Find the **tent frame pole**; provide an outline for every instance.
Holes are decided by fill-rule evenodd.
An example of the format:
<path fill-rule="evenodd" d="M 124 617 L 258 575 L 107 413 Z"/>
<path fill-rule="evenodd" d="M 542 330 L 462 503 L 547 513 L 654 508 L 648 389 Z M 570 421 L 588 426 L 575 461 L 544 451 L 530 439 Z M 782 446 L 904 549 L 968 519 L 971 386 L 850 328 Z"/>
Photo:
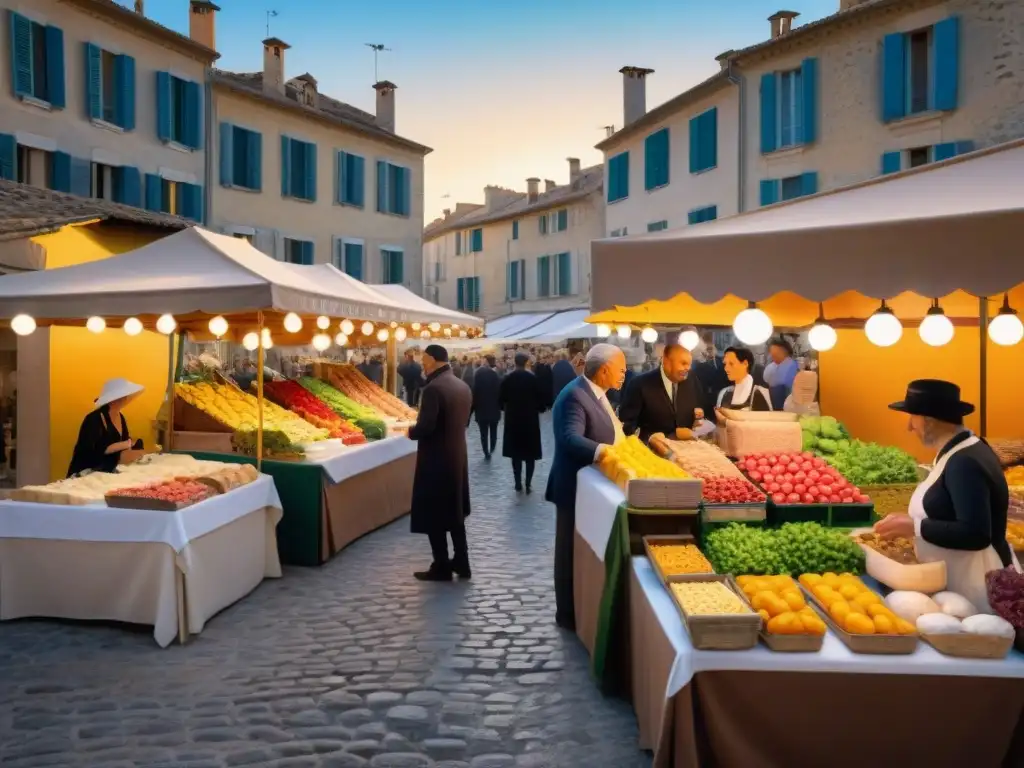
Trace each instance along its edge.
<path fill-rule="evenodd" d="M 168 370 L 167 393 L 167 422 L 165 431 L 164 448 L 165 453 L 171 452 L 173 448 L 174 416 L 175 383 L 176 375 L 176 355 L 175 340 L 176 334 L 173 332 L 168 334 Z"/>
<path fill-rule="evenodd" d="M 987 334 L 988 322 L 988 298 L 983 296 L 979 300 L 979 326 L 980 340 L 979 373 L 980 392 L 979 397 L 979 433 L 982 438 L 987 438 L 987 390 L 988 338 Z"/>
<path fill-rule="evenodd" d="M 265 354 L 263 339 L 264 323 L 263 311 L 258 311 L 258 331 L 259 343 L 257 347 L 257 403 L 258 419 L 257 430 L 256 463 L 257 470 L 262 471 L 263 449 L 264 409 L 264 376 Z"/>

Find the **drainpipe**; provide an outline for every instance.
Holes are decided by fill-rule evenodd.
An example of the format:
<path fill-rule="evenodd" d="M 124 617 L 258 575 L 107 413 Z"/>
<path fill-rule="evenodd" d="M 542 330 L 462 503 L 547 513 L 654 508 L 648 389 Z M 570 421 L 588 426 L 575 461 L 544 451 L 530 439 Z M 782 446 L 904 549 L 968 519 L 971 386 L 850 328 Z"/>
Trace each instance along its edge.
<path fill-rule="evenodd" d="M 214 181 L 213 162 L 214 128 L 216 121 L 214 113 L 213 84 L 213 69 L 210 65 L 205 70 L 205 83 L 204 94 L 206 119 L 205 124 L 205 135 L 204 202 L 205 217 L 203 223 L 208 228 L 212 227 L 213 216 L 213 187 Z"/>
<path fill-rule="evenodd" d="M 738 165 L 737 180 L 738 190 L 737 213 L 745 212 L 746 160 L 747 151 L 746 136 L 747 110 L 746 97 L 746 80 L 744 76 L 738 73 L 734 62 L 730 59 L 727 70 L 727 80 L 738 88 L 738 148 L 737 157 Z"/>

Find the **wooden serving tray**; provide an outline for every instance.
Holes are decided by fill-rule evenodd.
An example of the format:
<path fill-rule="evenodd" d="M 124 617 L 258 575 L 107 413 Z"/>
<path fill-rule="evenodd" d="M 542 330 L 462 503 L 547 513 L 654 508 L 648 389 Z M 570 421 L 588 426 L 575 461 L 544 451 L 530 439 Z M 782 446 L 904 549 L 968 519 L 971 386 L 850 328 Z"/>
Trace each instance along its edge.
<path fill-rule="evenodd" d="M 209 496 L 186 503 L 174 503 L 156 499 L 118 495 L 106 495 L 105 499 L 107 506 L 113 508 L 161 511 L 176 511 L 200 502 L 206 500 Z"/>
<path fill-rule="evenodd" d="M 644 552 L 663 584 L 667 585 L 669 574 L 664 573 L 656 559 L 653 556 L 652 547 L 658 545 L 683 545 L 690 544 L 697 546 L 696 538 L 692 535 L 686 534 L 680 534 L 676 535 L 647 535 L 642 537 Z M 673 574 L 676 575 L 705 575 L 703 574 Z M 706 573 L 713 574 L 713 570 Z"/>
<path fill-rule="evenodd" d="M 760 638 L 772 652 L 785 652 L 789 653 L 804 652 L 819 652 L 823 646 L 824 636 L 805 634 L 782 635 L 768 632 L 766 622 L 758 633 Z M 745 593 L 740 589 L 733 576 L 730 576 L 731 585 L 749 607 L 754 610 Z"/>
<path fill-rule="evenodd" d="M 748 650 L 756 646 L 762 623 L 760 615 L 755 612 L 744 614 L 692 616 L 685 611 L 671 590 L 671 583 L 719 581 L 735 593 L 735 588 L 726 574 L 692 574 L 668 577 L 665 583 L 673 603 L 679 612 L 694 648 L 700 650 Z M 742 601 L 744 596 L 738 595 Z"/>
<path fill-rule="evenodd" d="M 1014 638 L 1006 638 L 961 632 L 956 634 L 938 635 L 921 634 L 921 639 L 943 654 L 951 657 L 985 659 L 1003 659 L 1014 645 Z"/>
<path fill-rule="evenodd" d="M 707 522 L 719 523 L 734 522 L 754 522 L 766 520 L 767 512 L 766 503 L 734 504 L 723 504 L 702 502 L 702 519 Z"/>
<path fill-rule="evenodd" d="M 836 623 L 825 606 L 820 602 L 812 592 L 801 584 L 799 585 L 807 600 L 820 614 L 828 627 L 854 653 L 885 655 L 903 655 L 915 653 L 920 635 L 858 635 L 847 632 Z"/>

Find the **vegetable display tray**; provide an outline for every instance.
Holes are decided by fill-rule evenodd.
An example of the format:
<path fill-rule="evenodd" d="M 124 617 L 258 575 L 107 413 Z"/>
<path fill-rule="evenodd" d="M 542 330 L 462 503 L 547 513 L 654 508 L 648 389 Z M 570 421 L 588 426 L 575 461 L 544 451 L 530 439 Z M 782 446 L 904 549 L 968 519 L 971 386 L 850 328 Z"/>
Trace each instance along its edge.
<path fill-rule="evenodd" d="M 702 521 L 709 523 L 748 522 L 764 521 L 767 517 L 767 508 L 765 503 L 722 504 L 704 502 L 701 506 L 701 513 Z"/>
<path fill-rule="evenodd" d="M 860 486 L 862 492 L 870 497 L 877 516 L 884 516 L 897 513 L 907 513 L 911 497 L 916 489 L 916 484 L 884 484 L 882 485 L 868 485 Z"/>
<path fill-rule="evenodd" d="M 875 517 L 873 504 L 778 504 L 768 499 L 767 506 L 767 518 L 770 525 L 779 525 L 789 522 L 815 522 L 828 527 L 849 527 L 855 525 L 873 524 Z"/>
<path fill-rule="evenodd" d="M 835 622 L 828 610 L 817 598 L 813 593 L 801 584 L 801 588 L 809 604 L 813 605 L 822 617 L 829 629 L 854 653 L 881 655 L 906 655 L 914 653 L 917 647 L 919 638 L 918 634 L 910 635 L 882 635 L 878 634 L 864 635 L 849 633 Z"/>
<path fill-rule="evenodd" d="M 663 584 L 667 584 L 670 576 L 685 575 L 704 575 L 702 574 L 669 574 L 665 573 L 653 555 L 652 549 L 659 545 L 683 545 L 690 544 L 696 546 L 697 542 L 693 535 L 685 534 L 678 535 L 651 535 L 642 537 L 644 552 Z M 714 573 L 713 569 L 705 573 Z"/>
<path fill-rule="evenodd" d="M 670 588 L 673 583 L 694 582 L 721 582 L 742 600 L 743 596 L 739 594 L 727 575 L 717 574 L 694 574 L 668 577 L 665 582 L 673 602 L 678 610 L 695 650 L 748 650 L 756 646 L 762 623 L 760 615 L 752 611 L 748 614 L 706 615 L 688 615 Z"/>
<path fill-rule="evenodd" d="M 862 528 L 854 530 L 851 535 L 865 553 L 865 570 L 868 575 L 891 589 L 912 591 L 930 594 L 944 590 L 947 584 L 946 565 L 944 561 L 918 564 L 904 564 L 890 558 L 856 538 L 861 534 L 869 533 L 872 529 Z"/>
<path fill-rule="evenodd" d="M 961 632 L 954 634 L 922 634 L 921 638 L 939 652 L 948 656 L 962 658 L 993 659 L 1004 659 L 1014 644 L 1014 638 L 1006 638 L 987 635 L 980 635 Z"/>
<path fill-rule="evenodd" d="M 626 499 L 628 505 L 635 508 L 680 509 L 696 509 L 700 504 L 703 488 L 703 481 L 698 479 L 644 479 L 630 479 L 626 489 Z"/>
<path fill-rule="evenodd" d="M 765 623 L 759 633 L 760 640 L 773 652 L 794 653 L 819 652 L 823 646 L 824 635 L 798 634 L 786 635 L 768 632 Z M 738 586 L 732 576 L 730 576 L 731 585 L 749 607 L 753 610 L 750 601 Z"/>

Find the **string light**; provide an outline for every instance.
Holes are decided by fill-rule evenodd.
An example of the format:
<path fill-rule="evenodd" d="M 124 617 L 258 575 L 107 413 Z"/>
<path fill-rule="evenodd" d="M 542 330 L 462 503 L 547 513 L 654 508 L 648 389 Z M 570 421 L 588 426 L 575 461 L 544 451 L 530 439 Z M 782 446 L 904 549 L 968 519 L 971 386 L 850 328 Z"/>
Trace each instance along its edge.
<path fill-rule="evenodd" d="M 679 339 L 680 345 L 692 352 L 700 344 L 700 338 L 698 333 L 692 329 L 687 329 L 680 334 Z"/>
<path fill-rule="evenodd" d="M 98 334 L 105 330 L 106 323 L 103 317 L 94 316 L 89 318 L 86 323 L 86 327 L 90 332 Z"/>
<path fill-rule="evenodd" d="M 349 339 L 347 335 L 343 333 L 338 333 L 335 337 L 335 342 L 338 346 L 343 347 L 347 345 Z"/>
<path fill-rule="evenodd" d="M 621 339 L 628 339 L 631 334 L 631 328 L 627 325 L 623 324 L 618 326 L 616 330 L 617 336 Z"/>
<path fill-rule="evenodd" d="M 918 328 L 919 336 L 924 343 L 930 346 L 937 347 L 947 345 L 954 337 L 954 326 L 939 305 L 938 299 L 934 299 L 932 307 L 928 311 Z"/>
<path fill-rule="evenodd" d="M 881 347 L 889 347 L 897 343 L 902 336 L 903 329 L 902 324 L 883 299 L 880 307 L 867 321 L 865 325 L 865 332 L 869 341 L 874 344 Z"/>
<path fill-rule="evenodd" d="M 655 343 L 658 339 L 658 332 L 653 327 L 647 326 L 641 332 L 641 340 L 646 343 Z"/>
<path fill-rule="evenodd" d="M 258 348 L 260 341 L 259 333 L 254 332 L 249 332 L 243 337 L 242 346 L 249 351 L 254 351 Z"/>
<path fill-rule="evenodd" d="M 222 337 L 228 330 L 228 321 L 222 316 L 217 315 L 210 320 L 208 326 L 211 333 L 218 338 Z"/>
<path fill-rule="evenodd" d="M 377 333 L 376 338 L 381 342 L 386 342 L 390 335 L 388 328 L 381 328 Z"/>
<path fill-rule="evenodd" d="M 23 336 L 29 335 L 35 331 L 37 326 L 36 321 L 30 316 L 26 314 L 18 314 L 12 318 L 10 325 L 11 329 L 16 335 Z"/>
<path fill-rule="evenodd" d="M 274 347 L 270 331 L 268 328 L 263 328 L 261 335 L 261 340 L 262 346 L 264 350 L 268 350 Z"/>
<path fill-rule="evenodd" d="M 339 328 L 341 332 L 347 336 L 351 336 L 354 332 L 355 328 L 351 320 L 346 319 L 340 322 Z"/>
<path fill-rule="evenodd" d="M 303 328 L 303 322 L 300 316 L 293 312 L 289 312 L 285 317 L 283 323 L 284 330 L 290 333 L 297 333 Z"/>
<path fill-rule="evenodd" d="M 134 317 L 128 317 L 123 324 L 123 329 L 128 336 L 138 336 L 143 330 L 143 325 L 139 319 Z"/>
<path fill-rule="evenodd" d="M 612 332 L 611 327 L 606 324 L 602 323 L 596 326 L 596 333 L 597 337 L 602 338 L 606 338 L 610 336 Z"/>
<path fill-rule="evenodd" d="M 331 345 L 331 339 L 329 335 L 325 334 L 315 334 L 312 339 L 312 345 L 316 351 L 322 352 L 328 349 Z"/>
<path fill-rule="evenodd" d="M 738 340 L 742 343 L 749 346 L 762 344 L 770 338 L 774 330 L 772 322 L 766 313 L 758 307 L 755 302 L 750 302 L 747 308 L 741 311 L 734 320 L 733 330 Z"/>
<path fill-rule="evenodd" d="M 175 318 L 169 314 L 163 314 L 157 319 L 156 326 L 157 331 L 165 335 L 169 335 L 174 332 L 177 326 Z"/>
<path fill-rule="evenodd" d="M 316 323 L 318 329 L 323 330 L 327 330 L 330 326 L 330 318 L 322 315 L 317 318 Z"/>
<path fill-rule="evenodd" d="M 1011 346 L 1020 342 L 1024 336 L 1024 327 L 1016 311 L 1009 305 L 1008 294 L 1004 294 L 1002 305 L 997 315 L 990 322 L 988 328 L 988 336 L 993 343 L 1002 346 Z"/>
<path fill-rule="evenodd" d="M 373 323 L 367 321 L 362 324 L 361 329 L 363 335 L 368 336 L 372 334 L 374 329 Z"/>
<path fill-rule="evenodd" d="M 808 334 L 808 341 L 812 348 L 817 351 L 822 352 L 831 350 L 837 342 L 837 333 L 833 327 L 828 324 L 824 316 L 823 305 L 819 302 L 819 316 L 814 325 L 810 330 Z"/>
<path fill-rule="evenodd" d="M 401 342 L 405 341 L 407 337 L 407 332 L 404 327 L 400 327 L 395 330 L 395 337 L 396 341 Z"/>

